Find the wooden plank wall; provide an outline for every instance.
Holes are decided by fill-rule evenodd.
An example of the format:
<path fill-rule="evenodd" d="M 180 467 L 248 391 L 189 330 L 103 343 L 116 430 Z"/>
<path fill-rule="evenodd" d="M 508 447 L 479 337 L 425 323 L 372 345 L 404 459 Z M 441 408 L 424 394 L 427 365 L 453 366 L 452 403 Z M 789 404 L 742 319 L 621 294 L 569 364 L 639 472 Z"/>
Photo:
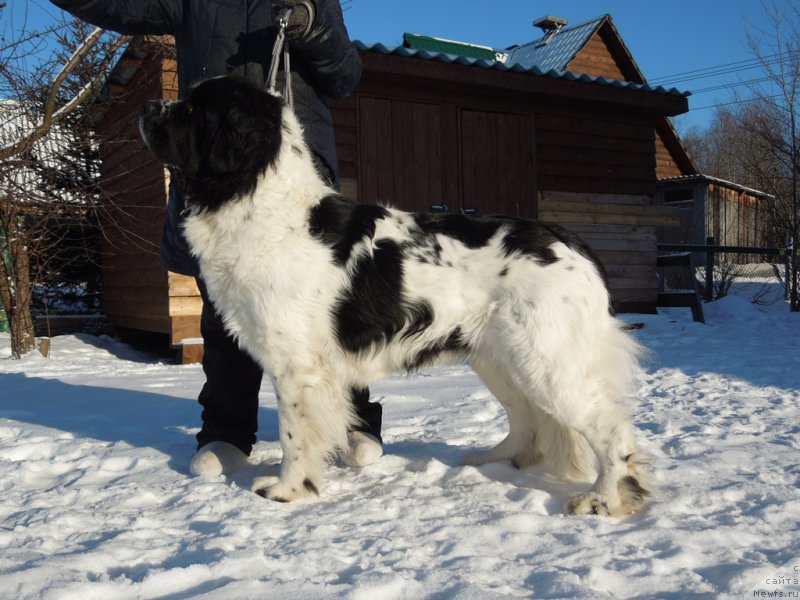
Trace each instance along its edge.
<path fill-rule="evenodd" d="M 536 130 L 538 165 L 538 189 L 606 194 L 655 195 L 655 174 L 654 131 L 652 118 L 599 110 L 575 109 L 569 110 L 553 106 L 544 106 L 536 115 Z"/>
<path fill-rule="evenodd" d="M 328 101 L 334 125 L 335 132 L 337 156 L 339 164 L 340 180 L 358 180 L 358 137 L 356 97 L 352 96 L 342 100 Z"/>
<path fill-rule="evenodd" d="M 605 23 L 590 39 L 568 66 L 568 70 L 577 73 L 585 73 L 593 76 L 639 83 L 644 83 L 644 80 L 632 63 L 624 46 L 609 23 Z M 663 123 L 657 124 L 656 141 L 656 173 L 658 179 L 678 176 L 693 172 L 693 167 L 686 165 L 686 171 L 680 168 L 664 140 L 664 135 L 669 135 L 672 140 L 675 136 L 672 131 L 661 132 L 657 130 L 671 128 L 663 116 Z M 679 144 L 677 140 L 672 141 Z"/>
<path fill-rule="evenodd" d="M 158 255 L 161 231 L 159 226 L 164 216 L 165 182 L 163 166 L 149 154 L 140 140 L 138 129 L 139 108 L 145 99 L 157 97 L 161 86 L 160 64 L 145 61 L 118 99 L 119 105 L 107 111 L 99 126 L 103 141 L 101 145 L 102 169 L 102 187 L 108 199 L 107 208 L 101 217 L 105 234 L 102 252 L 104 307 L 113 326 L 166 333 L 170 331 L 168 309 L 166 272 L 159 266 Z"/>
<path fill-rule="evenodd" d="M 676 226 L 679 222 L 675 211 L 668 208 L 652 206 L 653 198 L 648 195 L 624 195 L 541 191 L 539 201 L 540 219 L 557 223 L 578 234 L 592 247 L 607 270 L 613 299 L 616 309 L 622 311 L 652 311 L 655 307 L 657 291 L 656 282 L 656 226 Z"/>
<path fill-rule="evenodd" d="M 138 117 L 143 100 L 155 98 L 177 99 L 177 74 L 175 60 L 165 59 L 157 52 L 146 57 L 118 100 L 119 105 L 107 111 L 99 127 L 104 141 L 101 146 L 103 188 L 109 199 L 103 219 L 105 240 L 102 251 L 104 307 L 113 326 L 168 334 L 173 345 L 185 338 L 199 338 L 199 317 L 201 310 L 201 300 L 193 279 L 168 272 L 160 265 L 158 256 L 167 198 L 168 176 L 162 164 L 147 151 L 139 138 Z"/>
<path fill-rule="evenodd" d="M 658 179 L 662 179 L 684 175 L 684 173 L 678 165 L 666 145 L 661 133 L 657 130 L 656 135 L 656 175 Z"/>
<path fill-rule="evenodd" d="M 202 300 L 194 278 L 170 272 L 168 278 L 169 311 L 170 321 L 170 341 L 173 346 L 184 343 L 188 340 L 197 340 L 201 337 L 200 330 L 200 317 L 202 310 Z"/>
<path fill-rule="evenodd" d="M 706 204 L 706 236 L 714 236 L 716 244 L 738 246 L 759 246 L 763 244 L 763 233 L 760 221 L 759 209 L 759 199 L 749 193 L 713 183 L 709 183 Z"/>
<path fill-rule="evenodd" d="M 568 66 L 568 70 L 575 73 L 582 73 L 604 77 L 608 79 L 627 80 L 618 63 L 613 56 L 605 37 L 603 28 L 594 34 L 583 48 Z"/>

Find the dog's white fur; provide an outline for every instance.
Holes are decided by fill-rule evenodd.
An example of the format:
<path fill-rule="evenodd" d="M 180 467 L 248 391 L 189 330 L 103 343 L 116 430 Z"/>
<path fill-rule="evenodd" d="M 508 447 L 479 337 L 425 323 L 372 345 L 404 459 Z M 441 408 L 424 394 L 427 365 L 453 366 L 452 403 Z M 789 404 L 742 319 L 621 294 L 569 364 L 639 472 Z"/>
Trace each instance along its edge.
<path fill-rule="evenodd" d="M 620 515 L 638 510 L 645 495 L 635 493 L 645 474 L 624 402 L 638 368 L 638 346 L 608 311 L 609 295 L 594 262 L 559 242 L 550 247 L 559 260 L 545 266 L 523 257 L 509 259 L 499 244 L 503 229 L 487 245 L 473 250 L 448 236 L 440 236 L 443 265 L 404 261 L 405 290 L 432 306 L 435 319 L 425 330 L 407 337 L 397 336 L 386 345 L 369 352 L 351 353 L 340 347 L 334 330 L 332 304 L 351 280 L 353 259 L 343 268 L 332 263 L 330 249 L 309 233 L 309 214 L 320 199 L 333 193 L 317 175 L 294 113 L 284 108 L 283 141 L 277 162 L 262 175 L 254 194 L 228 202 L 217 211 L 199 211 L 186 218 L 185 232 L 211 297 L 230 331 L 272 378 L 277 394 L 283 459 L 279 477 L 257 478 L 252 487 L 272 499 L 293 500 L 317 493 L 328 458 L 347 446 L 347 433 L 357 421 L 347 396 L 350 387 L 362 387 L 404 368 L 410 357 L 459 328 L 471 351 L 467 357 L 451 351 L 444 358 L 467 360 L 507 411 L 510 429 L 507 438 L 490 450 L 468 456 L 463 463 L 473 465 L 508 459 L 522 467 L 542 461 L 558 475 L 580 479 L 598 469 L 592 490 L 569 500 L 569 512 Z M 353 256 L 372 252 L 374 240 L 409 241 L 413 220 L 403 211 L 389 209 L 391 217 L 378 221 L 374 238 L 360 241 Z M 511 259 L 512 264 L 504 278 L 497 275 Z"/>

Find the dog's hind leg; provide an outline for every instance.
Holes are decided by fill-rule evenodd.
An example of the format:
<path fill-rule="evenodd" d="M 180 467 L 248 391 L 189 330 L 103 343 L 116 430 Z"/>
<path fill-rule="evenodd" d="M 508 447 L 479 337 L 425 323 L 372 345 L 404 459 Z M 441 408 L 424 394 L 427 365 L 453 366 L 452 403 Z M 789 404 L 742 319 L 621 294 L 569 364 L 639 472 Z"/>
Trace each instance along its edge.
<path fill-rule="evenodd" d="M 594 314 L 571 311 L 553 300 L 547 305 L 543 299 L 539 304 L 518 302 L 500 306 L 493 316 L 492 328 L 483 339 L 496 355 L 502 357 L 504 367 L 519 390 L 525 390 L 527 399 L 550 418 L 537 423 L 536 450 L 542 453 L 547 467 L 560 476 L 587 474 L 592 470 L 592 453 L 596 461 L 597 477 L 590 491 L 571 499 L 566 507 L 569 513 L 621 516 L 641 509 L 650 493 L 645 480 L 646 468 L 637 449 L 631 419 L 623 405 L 625 397 L 631 390 L 638 368 L 638 346 L 607 313 L 598 311 Z"/>
<path fill-rule="evenodd" d="M 622 516 L 642 510 L 651 493 L 648 482 L 648 466 L 637 446 L 633 424 L 629 413 L 623 404 L 624 396 L 631 391 L 638 367 L 639 346 L 614 322 L 602 332 L 588 350 L 582 378 L 579 382 L 579 411 L 572 410 L 572 426 L 584 436 L 595 453 L 598 465 L 597 480 L 588 492 L 572 498 L 567 505 L 567 511 L 576 514 L 607 514 L 613 516 Z"/>
<path fill-rule="evenodd" d="M 461 460 L 462 464 L 474 466 L 501 461 L 509 461 L 520 467 L 532 464 L 538 460 L 536 449 L 536 425 L 534 417 L 525 398 L 514 384 L 509 374 L 497 361 L 487 357 L 473 357 L 469 363 L 490 391 L 506 410 L 509 426 L 509 432 L 505 439 L 491 449 L 468 454 Z"/>
<path fill-rule="evenodd" d="M 279 502 L 286 502 L 308 497 L 318 496 L 327 462 L 335 452 L 348 444 L 347 432 L 357 419 L 344 391 L 345 387 L 320 374 L 274 381 L 278 399 L 280 441 L 283 453 L 280 477 L 259 477 L 254 480 L 252 488 L 257 494 Z"/>
<path fill-rule="evenodd" d="M 531 386 L 524 388 L 516 383 L 518 378 L 513 377 L 506 365 L 501 365 L 499 361 L 485 357 L 479 358 L 475 357 L 469 362 L 487 387 L 506 409 L 509 425 L 509 435 L 493 449 L 466 455 L 461 464 L 478 465 L 507 459 L 519 468 L 546 463 L 549 469 L 561 476 L 577 479 L 586 477 L 592 470 L 592 451 L 579 433 L 563 425 L 541 407 L 542 401 L 537 396 L 548 391 Z"/>
<path fill-rule="evenodd" d="M 633 427 L 629 413 L 623 406 L 624 397 L 630 389 L 636 362 L 636 345 L 619 330 L 609 329 L 597 336 L 592 344 L 573 343 L 567 346 L 551 345 L 548 354 L 541 354 L 518 372 L 522 378 L 527 370 L 529 380 L 550 390 L 536 397 L 542 410 L 551 415 L 561 435 L 555 436 L 556 445 L 540 436 L 539 442 L 549 463 L 561 462 L 560 474 L 568 474 L 571 467 L 587 468 L 589 464 L 582 460 L 582 446 L 588 445 L 594 453 L 597 469 L 597 478 L 590 490 L 571 499 L 567 505 L 567 512 L 575 514 L 595 514 L 622 516 L 641 510 L 649 496 L 646 464 L 637 448 Z"/>
<path fill-rule="evenodd" d="M 592 467 L 596 465 L 597 477 L 590 491 L 571 498 L 567 505 L 567 512 L 574 514 L 597 514 L 615 516 L 622 516 L 641 510 L 650 494 L 647 483 L 647 465 L 638 451 L 630 417 L 613 394 L 609 394 L 601 381 L 576 381 L 573 386 L 563 381 L 546 393 L 531 395 L 530 399 L 539 405 L 530 412 L 538 415 L 536 437 L 531 439 L 532 446 L 521 453 L 515 462 L 522 467 L 526 456 L 534 456 L 556 475 L 572 479 L 584 478 L 592 472 Z"/>
<path fill-rule="evenodd" d="M 622 516 L 639 511 L 645 504 L 650 494 L 647 483 L 647 466 L 640 453 L 637 452 L 632 425 L 626 415 L 619 413 L 615 414 L 595 412 L 592 422 L 587 422 L 583 429 L 583 434 L 588 440 L 596 455 L 599 467 L 597 480 L 589 491 L 571 498 L 567 505 L 567 512 L 574 514 L 597 514 L 615 516 Z"/>

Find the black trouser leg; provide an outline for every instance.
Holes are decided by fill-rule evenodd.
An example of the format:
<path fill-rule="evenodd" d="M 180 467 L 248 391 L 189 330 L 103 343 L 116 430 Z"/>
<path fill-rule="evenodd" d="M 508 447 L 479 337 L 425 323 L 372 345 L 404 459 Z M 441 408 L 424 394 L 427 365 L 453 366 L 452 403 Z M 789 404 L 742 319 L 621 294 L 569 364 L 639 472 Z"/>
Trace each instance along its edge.
<path fill-rule="evenodd" d="M 377 402 L 372 402 L 368 399 L 370 393 L 368 388 L 352 389 L 351 390 L 351 399 L 355 406 L 357 415 L 361 419 L 361 423 L 354 428 L 358 431 L 362 431 L 370 434 L 374 436 L 382 443 L 381 431 L 382 421 L 382 405 Z"/>
<path fill-rule="evenodd" d="M 258 408 L 258 397 L 263 373 L 260 367 L 226 332 L 221 319 L 208 298 L 203 282 L 197 280 L 203 301 L 201 320 L 201 331 L 204 342 L 203 368 L 206 380 L 198 399 L 202 407 L 202 429 L 197 435 L 198 448 L 212 441 L 225 441 L 236 446 L 249 455 L 256 440 Z"/>

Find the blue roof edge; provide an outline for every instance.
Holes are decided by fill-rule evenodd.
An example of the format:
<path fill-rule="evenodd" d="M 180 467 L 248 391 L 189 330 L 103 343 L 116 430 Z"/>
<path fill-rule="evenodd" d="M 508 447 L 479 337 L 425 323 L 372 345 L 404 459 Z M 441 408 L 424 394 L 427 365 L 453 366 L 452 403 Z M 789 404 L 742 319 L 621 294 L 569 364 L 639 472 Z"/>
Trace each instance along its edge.
<path fill-rule="evenodd" d="M 353 44 L 359 51 L 374 52 L 381 54 L 432 60 L 449 64 L 453 63 L 466 66 L 472 66 L 480 68 L 514 72 L 569 81 L 575 81 L 609 87 L 684 97 L 691 96 L 691 91 L 681 91 L 674 87 L 668 88 L 661 86 L 653 86 L 620 80 L 556 70 L 543 71 L 537 67 L 524 67 L 518 64 L 508 65 L 499 61 L 490 61 L 479 58 L 472 58 L 450 54 L 433 52 L 417 49 L 412 49 L 401 46 L 387 46 L 381 43 L 367 44 L 357 40 Z"/>

